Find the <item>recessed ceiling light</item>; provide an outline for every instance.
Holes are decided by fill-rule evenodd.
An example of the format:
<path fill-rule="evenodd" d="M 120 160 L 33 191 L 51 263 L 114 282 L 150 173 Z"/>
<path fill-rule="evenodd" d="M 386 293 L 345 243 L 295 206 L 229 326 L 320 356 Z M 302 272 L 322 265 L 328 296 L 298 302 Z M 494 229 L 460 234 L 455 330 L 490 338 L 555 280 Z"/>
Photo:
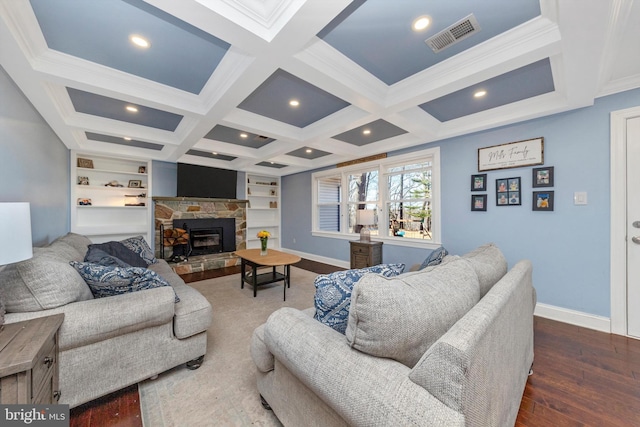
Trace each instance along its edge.
<path fill-rule="evenodd" d="M 312 149 L 309 149 L 309 148 L 304 151 L 307 153 L 312 153 Z"/>
<path fill-rule="evenodd" d="M 123 137 L 124 140 L 130 141 L 132 139 L 129 137 Z"/>
<path fill-rule="evenodd" d="M 371 130 L 369 129 L 364 129 L 362 133 L 364 134 L 362 135 L 367 135 L 371 134 Z"/>
<path fill-rule="evenodd" d="M 217 156 L 219 154 L 216 152 L 212 152 L 213 155 Z"/>
<path fill-rule="evenodd" d="M 139 35 L 134 35 L 129 36 L 129 40 L 135 45 L 142 48 L 149 48 L 151 44 L 148 40 L 143 37 Z"/>
<path fill-rule="evenodd" d="M 126 110 L 130 112 L 138 112 L 138 108 L 137 108 L 134 106 L 128 105 L 127 107 L 126 105 Z"/>
<path fill-rule="evenodd" d="M 241 133 L 239 136 L 242 138 L 247 138 L 248 136 L 249 135 L 245 133 Z"/>
<path fill-rule="evenodd" d="M 475 92 L 473 96 L 476 98 L 480 98 L 486 95 L 488 93 L 484 90 L 479 90 Z"/>
<path fill-rule="evenodd" d="M 300 104 L 298 100 L 294 99 L 293 99 L 289 101 L 289 105 L 293 107 L 298 107 Z"/>
<path fill-rule="evenodd" d="M 412 24 L 412 29 L 415 31 L 421 31 L 425 29 L 430 25 L 430 21 L 431 21 L 429 16 L 424 15 L 415 19 Z"/>

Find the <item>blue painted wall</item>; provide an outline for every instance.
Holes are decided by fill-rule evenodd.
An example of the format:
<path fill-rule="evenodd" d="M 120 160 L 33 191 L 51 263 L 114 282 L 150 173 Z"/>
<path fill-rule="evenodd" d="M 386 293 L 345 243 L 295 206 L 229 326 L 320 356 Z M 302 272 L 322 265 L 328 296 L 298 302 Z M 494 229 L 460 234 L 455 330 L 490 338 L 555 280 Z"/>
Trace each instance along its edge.
<path fill-rule="evenodd" d="M 453 254 L 463 254 L 486 242 L 495 242 L 505 254 L 510 266 L 522 258 L 530 259 L 534 266 L 534 282 L 538 292 L 538 302 L 606 317 L 610 316 L 609 258 L 610 254 L 609 230 L 610 224 L 609 181 L 610 112 L 640 105 L 640 89 L 597 99 L 593 106 L 552 116 L 391 153 L 395 155 L 435 146 L 441 146 L 442 232 L 444 246 Z M 532 212 L 532 167 L 518 168 L 488 172 L 488 212 L 470 212 L 470 176 L 477 172 L 477 148 L 544 136 L 545 166 L 555 166 L 555 186 L 549 189 L 555 192 L 555 212 Z M 311 237 L 311 172 L 285 176 L 282 181 L 282 244 L 285 248 L 345 261 L 349 259 L 348 240 Z M 495 179 L 508 177 L 522 177 L 522 206 L 495 206 Z M 384 243 L 384 262 L 404 262 L 409 266 L 424 259 L 430 250 L 394 246 Z M 587 191 L 588 206 L 573 205 L 573 194 L 578 191 Z"/>
<path fill-rule="evenodd" d="M 70 177 L 69 166 L 70 152 L 55 134 L 6 73 L 0 66 L 0 202 L 30 202 L 31 208 L 32 238 L 35 246 L 41 246 L 49 243 L 70 230 L 70 215 L 69 208 L 70 192 L 69 183 Z"/>

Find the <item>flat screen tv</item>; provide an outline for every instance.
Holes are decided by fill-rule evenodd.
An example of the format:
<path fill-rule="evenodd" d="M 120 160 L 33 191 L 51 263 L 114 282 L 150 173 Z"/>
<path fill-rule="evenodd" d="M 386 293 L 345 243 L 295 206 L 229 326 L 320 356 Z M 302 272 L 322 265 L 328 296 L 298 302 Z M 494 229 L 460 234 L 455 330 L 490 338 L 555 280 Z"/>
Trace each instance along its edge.
<path fill-rule="evenodd" d="M 177 197 L 184 197 L 209 198 L 236 199 L 237 177 L 237 171 L 181 163 L 177 163 Z"/>

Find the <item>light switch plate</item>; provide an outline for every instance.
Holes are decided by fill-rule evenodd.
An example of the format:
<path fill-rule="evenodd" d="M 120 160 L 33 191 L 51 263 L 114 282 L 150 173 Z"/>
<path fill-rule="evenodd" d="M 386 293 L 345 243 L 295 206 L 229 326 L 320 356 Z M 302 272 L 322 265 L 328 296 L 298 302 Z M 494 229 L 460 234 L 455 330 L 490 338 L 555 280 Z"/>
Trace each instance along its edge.
<path fill-rule="evenodd" d="M 587 205 L 587 192 L 575 192 L 574 195 L 574 205 Z"/>

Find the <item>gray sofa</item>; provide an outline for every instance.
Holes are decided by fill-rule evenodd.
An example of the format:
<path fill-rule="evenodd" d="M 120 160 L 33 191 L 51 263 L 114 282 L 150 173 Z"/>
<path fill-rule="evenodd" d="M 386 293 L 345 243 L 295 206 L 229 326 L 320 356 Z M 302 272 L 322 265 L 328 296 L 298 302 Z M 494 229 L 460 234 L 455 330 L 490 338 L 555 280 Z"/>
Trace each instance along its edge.
<path fill-rule="evenodd" d="M 82 261 L 90 242 L 86 237 L 69 233 L 44 248 L 34 248 L 34 255 L 32 259 L 8 266 L 0 274 L 0 295 L 7 308 L 5 323 L 12 323 L 32 318 L 61 313 L 65 315 L 60 331 L 59 346 L 60 402 L 74 407 L 148 378 L 186 362 L 193 368 L 198 367 L 207 345 L 206 331 L 212 323 L 212 307 L 200 293 L 185 284 L 163 259 L 148 266 L 172 285 L 119 295 L 94 299 L 90 289 L 75 269 L 69 265 L 69 261 Z M 181 301 L 175 303 L 176 294 Z"/>
<path fill-rule="evenodd" d="M 250 352 L 257 367 L 257 386 L 265 405 L 269 405 L 285 426 L 492 426 L 502 427 L 514 425 L 533 358 L 533 311 L 535 303 L 531 263 L 526 260 L 520 261 L 507 273 L 507 261 L 496 246 L 489 244 L 461 257 L 447 256 L 440 265 L 390 278 L 368 273 L 357 282 L 352 290 L 347 329 L 344 335 L 314 319 L 314 308 L 303 311 L 283 307 L 272 314 L 266 323 L 255 329 Z"/>

